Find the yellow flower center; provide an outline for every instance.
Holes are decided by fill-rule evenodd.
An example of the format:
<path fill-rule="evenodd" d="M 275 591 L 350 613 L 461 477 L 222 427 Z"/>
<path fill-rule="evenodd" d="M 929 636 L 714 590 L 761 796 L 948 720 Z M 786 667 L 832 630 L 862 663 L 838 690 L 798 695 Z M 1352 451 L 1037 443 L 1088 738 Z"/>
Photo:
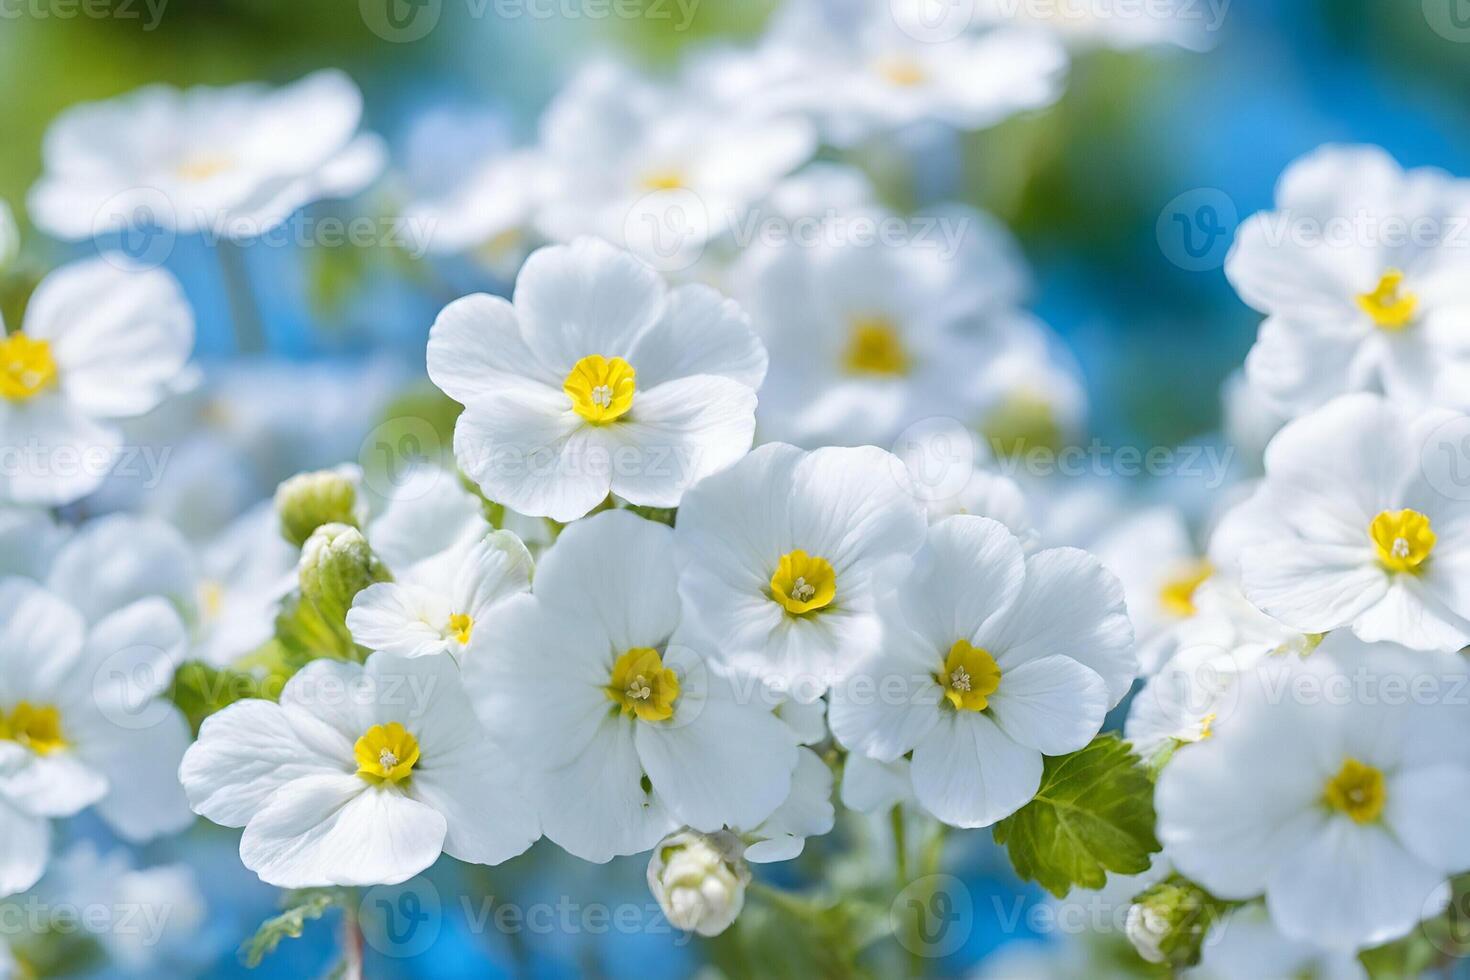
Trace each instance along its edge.
<path fill-rule="evenodd" d="M 836 583 L 834 569 L 827 560 L 819 556 L 808 555 L 804 550 L 796 549 L 782 556 L 770 581 L 771 597 L 794 615 L 802 615 L 828 606 L 834 600 Z"/>
<path fill-rule="evenodd" d="M 994 452 L 1000 456 L 1011 457 L 1019 455 L 1035 447 L 1060 451 L 1063 444 L 1063 432 L 1051 402 L 1044 393 L 1022 389 L 1015 392 L 986 414 L 979 427 Z"/>
<path fill-rule="evenodd" d="M 21 701 L 7 714 L 0 714 L 0 738 L 18 743 L 38 755 L 44 756 L 67 746 L 67 742 L 62 732 L 59 713 L 55 706 Z"/>
<path fill-rule="evenodd" d="M 1217 719 L 1217 713 L 1211 712 L 1200 718 L 1198 740 L 1202 741 L 1213 737 L 1213 725 Z"/>
<path fill-rule="evenodd" d="M 642 721 L 662 721 L 673 717 L 675 703 L 680 691 L 678 677 L 672 669 L 665 668 L 658 652 L 651 648 L 633 648 L 622 654 L 614 663 L 609 684 L 605 689 L 608 698 L 620 707 L 622 714 L 635 716 Z"/>
<path fill-rule="evenodd" d="M 57 367 L 48 341 L 32 339 L 23 332 L 18 331 L 8 336 L 0 337 L 0 397 L 12 401 L 25 401 L 39 394 L 57 382 Z"/>
<path fill-rule="evenodd" d="M 1378 327 L 1391 331 L 1401 331 L 1412 322 L 1418 307 L 1418 298 L 1414 293 L 1400 292 L 1405 273 L 1396 269 L 1389 269 L 1382 276 L 1374 290 L 1357 295 L 1355 299 L 1360 308 L 1367 313 Z"/>
<path fill-rule="evenodd" d="M 1376 548 L 1378 560 L 1387 569 L 1394 572 L 1415 572 L 1429 558 L 1437 539 L 1428 517 L 1412 508 L 1396 511 L 1383 511 L 1370 523 L 1369 534 Z"/>
<path fill-rule="evenodd" d="M 1213 567 L 1208 561 L 1200 560 L 1183 566 L 1160 587 L 1159 600 L 1165 610 L 1181 618 L 1193 617 L 1198 611 L 1194 599 L 1196 591 L 1215 572 Z"/>
<path fill-rule="evenodd" d="M 1361 824 L 1377 820 L 1386 802 L 1385 780 L 1381 770 L 1347 757 L 1339 771 L 1326 785 L 1324 799 L 1328 806 L 1348 815 L 1354 822 Z"/>
<path fill-rule="evenodd" d="M 474 620 L 469 614 L 457 613 L 450 616 L 448 627 L 450 633 L 460 645 L 467 645 L 470 641 L 474 626 Z"/>
<path fill-rule="evenodd" d="M 887 55 L 877 59 L 874 64 L 874 69 L 880 77 L 892 84 L 903 87 L 917 86 L 925 81 L 927 76 L 921 65 L 914 58 L 903 55 Z"/>
<path fill-rule="evenodd" d="M 907 374 L 910 366 L 910 359 L 904 347 L 898 330 L 889 318 L 878 316 L 866 316 L 853 319 L 847 346 L 843 353 L 843 368 L 853 374 L 888 375 L 894 376 Z"/>
<path fill-rule="evenodd" d="M 187 181 L 203 181 L 219 175 L 231 169 L 233 165 L 230 159 L 220 154 L 202 153 L 189 157 L 176 168 L 176 176 Z"/>
<path fill-rule="evenodd" d="M 356 774 L 366 781 L 375 784 L 386 782 L 397 783 L 408 778 L 420 755 L 418 740 L 400 722 L 391 722 L 385 725 L 374 725 L 354 745 L 354 755 L 359 767 Z"/>
<path fill-rule="evenodd" d="M 640 182 L 644 188 L 650 191 L 658 191 L 679 190 L 686 186 L 683 174 L 673 169 L 656 171 L 645 174 Z"/>
<path fill-rule="evenodd" d="M 953 644 L 936 679 L 944 690 L 945 698 L 955 710 L 983 711 L 988 705 L 988 699 L 998 688 L 1001 678 L 1001 671 L 995 659 L 984 649 L 972 646 L 968 641 L 961 639 Z"/>
<path fill-rule="evenodd" d="M 224 589 L 221 583 L 212 579 L 207 579 L 200 582 L 197 589 L 199 614 L 201 619 L 205 622 L 212 622 L 217 619 L 223 609 L 224 601 Z"/>
<path fill-rule="evenodd" d="M 583 418 L 594 425 L 612 421 L 627 413 L 631 407 L 636 389 L 634 368 L 621 357 L 606 358 L 601 355 L 590 355 L 578 361 L 565 380 L 563 390 L 572 401 L 573 408 Z"/>

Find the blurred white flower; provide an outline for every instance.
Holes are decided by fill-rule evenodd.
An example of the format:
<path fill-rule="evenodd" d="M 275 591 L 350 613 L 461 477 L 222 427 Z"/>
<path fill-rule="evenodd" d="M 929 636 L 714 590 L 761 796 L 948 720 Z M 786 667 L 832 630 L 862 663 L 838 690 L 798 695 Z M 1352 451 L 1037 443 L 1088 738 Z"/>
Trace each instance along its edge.
<path fill-rule="evenodd" d="M 1310 941 L 1287 938 L 1273 924 L 1264 904 L 1252 903 L 1232 911 L 1215 924 L 1203 942 L 1200 965 L 1187 974 L 1193 980 L 1250 980 L 1267 977 L 1312 977 L 1318 980 L 1366 980 L 1368 973 L 1353 950 L 1325 948 Z"/>
<path fill-rule="evenodd" d="M 691 483 L 734 462 L 749 449 L 755 426 L 755 392 L 766 372 L 766 353 L 740 309 L 708 287 L 691 285 L 668 291 L 658 273 L 631 254 L 586 237 L 568 246 L 548 246 L 530 256 L 517 279 L 513 304 L 481 293 L 454 301 L 439 314 L 428 341 L 428 371 L 435 384 L 466 407 L 455 428 L 455 452 L 460 465 L 489 498 L 525 514 L 569 522 L 586 514 L 612 493 L 640 506 L 675 507 Z"/>
<path fill-rule="evenodd" d="M 1470 247 L 1464 217 L 1470 213 L 1470 185 L 1435 170 L 1404 171 L 1381 148 L 1328 145 L 1296 161 L 1282 175 L 1276 190 L 1276 211 L 1255 214 L 1241 225 L 1226 263 L 1226 273 L 1243 300 L 1267 316 L 1245 364 L 1248 380 L 1274 410 L 1286 416 L 1299 416 L 1339 394 L 1362 391 L 1380 392 L 1403 402 L 1470 408 L 1470 350 L 1462 341 L 1462 325 L 1470 307 L 1464 284 L 1470 273 Z"/>
<path fill-rule="evenodd" d="M 345 620 L 354 640 L 368 649 L 406 657 L 446 654 L 462 657 L 471 655 L 477 626 L 490 621 L 499 605 L 512 596 L 530 591 L 533 562 L 524 544 L 510 531 L 493 531 L 468 548 L 439 560 L 419 564 L 409 576 L 398 581 L 372 584 L 357 594 Z"/>
<path fill-rule="evenodd" d="M 1053 0 L 1043 3 L 1019 3 L 1014 0 L 980 0 L 975 9 L 977 21 L 1044 28 L 1054 33 L 1057 39 L 1074 49 L 1105 48 L 1127 51 L 1154 45 L 1171 45 L 1197 52 L 1213 47 L 1216 33 L 1222 26 L 1230 3 L 1206 3 L 1189 0 L 1155 0 L 1147 4 L 1101 3 L 1091 0 Z M 949 7 L 948 0 L 896 0 L 897 9 L 910 11 L 918 24 L 943 22 L 934 20 L 937 11 Z"/>
<path fill-rule="evenodd" d="M 1457 805 L 1470 793 L 1470 764 L 1465 713 L 1451 695 L 1465 686 L 1465 664 L 1459 656 L 1410 651 L 1388 644 L 1366 644 L 1343 631 L 1329 636 L 1311 657 L 1276 659 L 1243 676 L 1233 722 L 1208 740 L 1181 749 L 1164 769 L 1157 786 L 1160 839 L 1179 870 L 1222 899 L 1241 900 L 1264 894 L 1273 924 L 1287 938 L 1345 950 L 1393 941 L 1442 909 L 1450 896 L 1447 876 L 1470 868 L 1470 841 L 1463 833 Z"/>
<path fill-rule="evenodd" d="M 857 662 L 844 684 L 834 686 L 828 720 L 836 738 L 849 749 L 888 763 L 912 752 L 911 778 L 918 804 L 947 824 L 964 827 L 988 826 L 1029 802 L 1040 784 L 1043 755 L 1060 755 L 1083 748 L 1099 731 L 1106 711 L 1126 694 L 1136 673 L 1131 631 L 1119 581 L 1089 554 L 1073 549 L 1052 549 L 1025 557 L 1018 539 L 999 523 L 983 518 L 957 515 L 930 528 L 924 549 L 909 562 L 891 564 L 882 597 L 883 646 Z"/>
<path fill-rule="evenodd" d="M 746 886 L 750 880 L 750 871 L 741 854 L 742 848 L 738 839 L 727 832 L 704 834 L 685 830 L 667 837 L 655 847 L 647 869 L 647 879 L 650 890 L 673 927 L 708 937 L 719 935 L 732 925 L 743 907 Z"/>
<path fill-rule="evenodd" d="M 901 461 L 873 447 L 820 449 L 809 453 L 779 442 L 759 447 L 729 469 L 705 479 L 686 495 L 675 529 L 682 571 L 678 586 L 688 614 L 716 643 L 717 656 L 728 668 L 755 676 L 799 701 L 812 702 L 850 671 L 859 658 L 877 648 L 881 638 L 875 609 L 874 576 L 883 561 L 913 553 L 923 541 L 925 517 L 914 497 Z"/>
<path fill-rule="evenodd" d="M 1394 641 L 1417 649 L 1458 650 L 1470 642 L 1470 503 L 1468 494 L 1450 495 L 1461 483 L 1455 469 L 1461 458 L 1456 452 L 1438 452 L 1433 441 L 1438 427 L 1464 417 L 1442 409 L 1424 412 L 1368 393 L 1345 396 L 1286 426 L 1268 446 L 1254 541 L 1243 548 L 1241 562 L 1245 594 L 1267 614 L 1302 633 L 1320 633 L 1349 626 L 1363 641 Z"/>
<path fill-rule="evenodd" d="M 681 824 L 711 832 L 727 826 L 755 826 L 768 817 L 788 795 L 797 758 L 795 731 L 772 713 L 770 703 L 711 669 L 678 629 L 681 613 L 671 531 L 625 511 L 610 511 L 569 526 L 540 561 L 531 595 L 512 598 L 485 624 L 485 655 L 466 659 L 466 683 L 484 722 L 523 760 L 527 790 L 538 806 L 547 837 L 574 855 L 596 863 L 645 850 Z"/>
<path fill-rule="evenodd" d="M 43 145 L 45 172 L 29 194 L 28 207 L 38 228 L 61 239 L 78 240 L 126 226 L 144 212 L 152 224 L 186 234 L 202 230 L 234 239 L 249 239 L 266 233 L 315 200 L 352 196 L 376 179 L 386 161 L 386 151 L 378 137 L 359 133 L 363 97 L 353 81 L 340 71 L 325 69 L 277 90 L 257 84 L 179 89 L 154 84 L 115 99 L 71 106 L 52 123 Z"/>
<path fill-rule="evenodd" d="M 4 269 L 14 260 L 20 250 L 20 237 L 13 213 L 8 203 L 0 198 L 0 269 Z M 0 325 L 0 331 L 3 331 L 3 325 Z"/>
<path fill-rule="evenodd" d="M 753 828 L 739 831 L 739 835 L 746 845 L 744 855 L 747 861 L 754 863 L 771 863 L 794 859 L 802 853 L 807 838 L 827 834 L 835 824 L 835 810 L 832 803 L 833 778 L 831 770 L 813 750 L 803 747 L 799 752 L 788 796 L 772 814 Z"/>
<path fill-rule="evenodd" d="M 14 448 L 14 456 L 0 471 L 0 498 L 20 503 L 59 505 L 73 502 L 98 488 L 115 461 L 124 437 L 112 420 L 142 416 L 163 401 L 186 365 L 194 340 L 194 318 L 178 283 L 166 271 L 135 269 L 114 256 L 81 261 L 55 270 L 40 283 L 30 301 L 20 330 L 0 338 L 0 443 Z"/>
<path fill-rule="evenodd" d="M 328 660 L 313 660 L 284 686 L 279 704 L 258 698 L 238 701 L 206 719 L 197 742 L 187 752 L 178 773 L 195 811 L 222 826 L 245 827 L 240 846 L 241 860 L 265 882 L 286 888 L 399 883 L 428 868 L 443 853 L 467 863 L 498 864 L 524 851 L 540 834 L 534 811 L 519 790 L 519 775 L 504 750 L 477 721 L 451 657 L 399 658 L 375 652 L 363 666 Z"/>
<path fill-rule="evenodd" d="M 157 597 L 133 602 L 89 625 L 79 612 L 58 596 L 23 578 L 0 579 L 0 796 L 4 796 L 7 836 L 15 835 L 15 849 L 6 853 L 0 884 L 9 893 L 30 886 L 46 863 L 46 819 L 71 816 L 91 805 L 125 840 L 140 842 L 184 829 L 192 820 L 176 776 L 178 764 L 191 735 L 182 713 L 161 697 L 188 642 L 183 622 L 168 604 Z"/>

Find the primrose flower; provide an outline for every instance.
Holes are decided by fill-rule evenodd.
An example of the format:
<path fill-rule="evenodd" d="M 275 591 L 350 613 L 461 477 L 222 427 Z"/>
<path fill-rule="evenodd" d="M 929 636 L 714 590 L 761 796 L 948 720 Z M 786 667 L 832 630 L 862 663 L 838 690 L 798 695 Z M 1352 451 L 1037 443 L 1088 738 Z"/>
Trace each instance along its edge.
<path fill-rule="evenodd" d="M 401 658 L 375 652 L 363 666 L 325 659 L 311 662 L 285 685 L 278 703 L 255 698 L 238 701 L 206 719 L 196 743 L 186 753 L 178 773 L 194 811 L 223 826 L 244 827 L 240 859 L 265 882 L 285 888 L 399 883 L 428 868 L 443 853 L 468 863 L 497 864 L 523 852 L 541 835 L 534 812 L 520 792 L 518 774 L 503 749 L 475 719 L 453 659 L 446 657 Z"/>
<path fill-rule="evenodd" d="M 834 687 L 828 721 L 837 739 L 853 751 L 890 763 L 912 752 L 911 776 L 918 805 L 946 823 L 962 827 L 988 826 L 1029 802 L 1040 784 L 1043 755 L 1060 755 L 1082 748 L 1099 732 L 1106 711 L 1127 693 L 1137 668 L 1121 585 L 1092 555 L 1060 547 L 1025 556 L 1020 541 L 1002 525 L 987 518 L 956 516 L 934 524 L 919 555 L 890 567 L 881 607 L 885 642 L 860 660 L 844 683 Z"/>
<path fill-rule="evenodd" d="M 54 271 L 42 281 L 31 298 L 20 330 L 0 335 L 0 443 L 26 455 L 23 465 L 6 466 L 0 474 L 0 499 L 25 504 L 64 505 L 97 490 L 112 467 L 123 438 L 113 421 L 143 415 L 163 401 L 184 370 L 194 339 L 194 317 L 175 278 L 161 270 L 142 270 L 111 257 L 80 261 Z"/>
<path fill-rule="evenodd" d="M 739 688 L 708 665 L 678 630 L 682 614 L 671 530 L 624 511 L 610 511 L 569 526 L 541 560 L 531 594 L 507 599 L 484 626 L 483 654 L 465 660 L 466 682 L 483 721 L 525 762 L 527 791 L 538 806 L 546 836 L 574 855 L 595 863 L 646 850 L 682 824 L 704 832 L 759 825 L 787 798 L 797 760 L 797 735 L 761 698 L 738 698 Z"/>
<path fill-rule="evenodd" d="M 566 246 L 548 246 L 529 256 L 517 280 L 513 304 L 481 293 L 457 300 L 442 311 L 431 330 L 427 354 L 429 375 L 446 394 L 467 406 L 455 428 L 455 453 L 460 465 L 490 499 L 522 513 L 567 522 L 583 516 L 613 493 L 634 504 L 674 508 L 693 482 L 732 463 L 749 449 L 754 433 L 755 392 L 766 372 L 766 352 L 738 308 L 708 287 L 695 284 L 668 291 L 658 273 L 630 253 L 586 237 Z"/>

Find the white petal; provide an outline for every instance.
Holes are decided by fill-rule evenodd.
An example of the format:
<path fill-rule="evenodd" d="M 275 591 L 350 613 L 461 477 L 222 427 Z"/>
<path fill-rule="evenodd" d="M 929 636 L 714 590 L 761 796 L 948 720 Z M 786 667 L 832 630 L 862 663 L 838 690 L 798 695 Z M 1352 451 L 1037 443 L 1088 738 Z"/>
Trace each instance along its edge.
<path fill-rule="evenodd" d="M 1061 755 L 1081 749 L 1098 733 L 1109 706 L 1107 687 L 1095 672 L 1066 656 L 1050 656 L 1024 662 L 1003 672 L 999 687 L 989 700 L 989 709 L 1000 729 L 1021 745 L 1036 749 L 1046 755 Z"/>
<path fill-rule="evenodd" d="M 411 794 L 444 816 L 447 826 L 443 852 L 458 860 L 494 866 L 525 851 L 540 835 L 540 825 L 533 806 L 521 789 L 518 771 L 506 753 L 482 732 L 479 740 L 467 739 L 449 751 L 438 750 L 431 756 L 425 755 L 414 769 Z"/>
<path fill-rule="evenodd" d="M 1026 576 L 1026 565 L 1019 539 L 999 522 L 980 517 L 954 516 L 939 522 L 929 530 L 925 546 L 915 558 L 912 570 L 898 588 L 898 600 L 909 626 L 926 636 L 942 658 L 957 639 L 971 640 L 980 635 L 987 621 L 1003 613 L 1021 593 Z"/>
<path fill-rule="evenodd" d="M 372 787 L 352 773 L 309 776 L 288 782 L 247 825 L 240 843 L 241 860 L 265 882 L 285 889 L 334 885 L 350 886 L 399 883 L 428 868 L 441 854 L 446 834 L 446 819 L 429 806 L 390 789 Z"/>
<path fill-rule="evenodd" d="M 1019 809 L 1034 797 L 1041 783 L 1042 753 L 1017 744 L 981 713 L 956 711 L 945 714 L 942 720 L 914 750 L 911 768 L 915 796 L 923 808 L 948 825 L 968 828 L 988 826 Z"/>
<path fill-rule="evenodd" d="M 667 381 L 699 375 L 725 377 L 757 390 L 766 376 L 767 360 L 766 349 L 752 330 L 749 319 L 736 303 L 704 284 L 689 284 L 669 292 L 667 310 L 656 325 L 639 339 L 631 356 L 640 390 L 653 388 Z"/>
<path fill-rule="evenodd" d="M 1349 625 L 1380 601 L 1389 591 L 1389 574 L 1371 558 L 1367 547 L 1318 544 L 1297 540 L 1286 540 L 1271 544 L 1247 547 L 1242 556 L 1243 587 L 1248 598 L 1268 615 L 1302 632 L 1319 633 Z"/>
<path fill-rule="evenodd" d="M 346 618 L 346 624 L 355 642 L 369 649 L 403 657 L 429 656 L 448 653 L 456 644 L 445 635 L 452 611 L 447 597 L 437 595 L 423 588 L 392 583 L 376 583 L 358 593 Z"/>
<path fill-rule="evenodd" d="M 110 726 L 109 738 L 86 746 L 85 756 L 109 781 L 109 793 L 97 804 L 97 811 L 123 840 L 133 843 L 142 843 L 167 834 L 177 833 L 192 825 L 194 817 L 179 777 L 180 762 L 191 742 L 192 734 L 182 713 L 171 705 L 162 705 L 156 721 L 148 727 L 139 729 Z"/>
<path fill-rule="evenodd" d="M 57 555 L 47 585 L 75 605 L 89 621 L 96 622 L 106 614 L 147 596 L 161 596 L 185 608 L 192 607 L 199 572 L 193 550 L 178 531 L 160 519 L 115 515 L 91 521 L 75 534 Z"/>
<path fill-rule="evenodd" d="M 529 591 L 534 562 L 524 543 L 512 531 L 494 531 L 487 535 L 471 549 L 458 570 L 454 605 L 455 611 L 469 613 L 477 621 L 487 617 L 495 605 L 511 596 Z"/>
<path fill-rule="evenodd" d="M 487 394 L 493 394 L 507 385 L 529 380 L 558 388 L 565 379 L 565 374 L 558 376 L 538 360 L 523 341 L 514 308 L 504 299 L 483 294 L 475 294 L 453 301 L 441 311 L 430 332 L 427 348 L 428 374 L 435 384 L 454 400 L 467 405 Z"/>
<path fill-rule="evenodd" d="M 1470 799 L 1470 771 L 1455 765 L 1432 765 L 1399 772 L 1390 777 L 1384 817 L 1394 834 L 1416 858 L 1433 868 L 1449 874 L 1470 867 L 1470 842 L 1457 821 L 1451 817 L 1463 800 Z"/>
<path fill-rule="evenodd" d="M 0 896 L 7 896 L 25 891 L 35 885 L 45 870 L 50 852 L 51 836 L 49 819 L 21 811 L 8 800 L 0 796 Z"/>

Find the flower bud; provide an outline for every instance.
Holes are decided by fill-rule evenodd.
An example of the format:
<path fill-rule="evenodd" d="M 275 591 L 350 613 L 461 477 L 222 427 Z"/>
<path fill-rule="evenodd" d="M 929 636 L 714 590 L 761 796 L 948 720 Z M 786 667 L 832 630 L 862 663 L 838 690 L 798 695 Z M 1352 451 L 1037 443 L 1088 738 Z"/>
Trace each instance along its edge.
<path fill-rule="evenodd" d="M 358 592 L 372 584 L 390 580 L 388 573 L 373 553 L 365 538 L 357 528 L 338 523 L 329 523 L 316 529 L 306 541 L 298 567 L 298 575 L 302 595 L 314 604 L 331 625 L 344 624 L 346 614 Z"/>
<path fill-rule="evenodd" d="M 646 873 L 650 889 L 671 924 L 678 928 L 708 937 L 720 934 L 732 924 L 742 909 L 746 887 L 750 880 L 750 870 L 742 856 L 743 846 L 737 837 L 727 832 L 708 834 L 685 830 L 666 837 L 654 850 Z"/>
<path fill-rule="evenodd" d="M 275 506 L 280 519 L 282 532 L 287 540 L 299 547 L 321 526 L 332 523 L 355 526 L 360 522 L 357 507 L 357 487 L 351 471 L 345 467 L 331 470 L 303 473 L 293 476 L 279 485 L 275 495 Z"/>
<path fill-rule="evenodd" d="M 1199 962 L 1202 943 L 1211 925 L 1225 910 L 1224 904 L 1196 885 L 1177 875 L 1147 889 L 1136 897 L 1128 911 L 1125 923 L 1125 933 L 1140 957 L 1150 963 L 1171 965 L 1177 968 L 1194 966 Z"/>

